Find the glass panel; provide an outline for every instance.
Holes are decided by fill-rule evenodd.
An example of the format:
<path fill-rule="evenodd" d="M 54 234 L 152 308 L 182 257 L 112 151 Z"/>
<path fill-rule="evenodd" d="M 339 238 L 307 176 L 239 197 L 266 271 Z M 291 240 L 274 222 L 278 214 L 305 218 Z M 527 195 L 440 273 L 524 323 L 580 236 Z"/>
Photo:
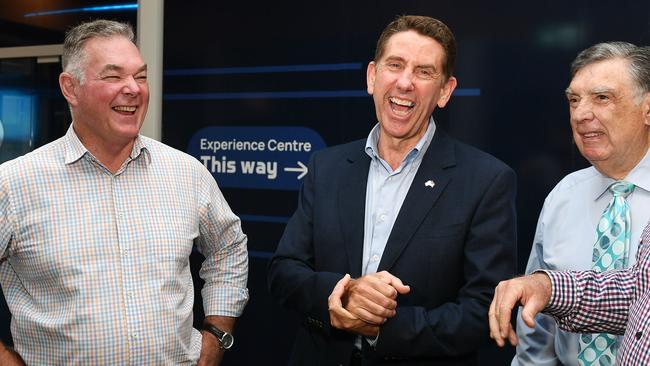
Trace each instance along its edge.
<path fill-rule="evenodd" d="M 38 63 L 37 58 L 16 58 L 14 59 L 0 59 L 0 163 L 15 158 L 59 137 L 64 134 L 70 120 L 66 102 L 59 90 L 58 81 L 58 76 L 61 71 L 60 63 L 56 62 L 48 63 Z"/>

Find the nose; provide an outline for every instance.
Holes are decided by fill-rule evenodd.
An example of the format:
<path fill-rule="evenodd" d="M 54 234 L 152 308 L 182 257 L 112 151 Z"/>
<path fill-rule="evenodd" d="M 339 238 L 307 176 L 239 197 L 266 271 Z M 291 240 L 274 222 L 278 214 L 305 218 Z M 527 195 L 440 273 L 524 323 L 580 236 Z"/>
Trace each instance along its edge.
<path fill-rule="evenodd" d="M 399 91 L 411 91 L 414 87 L 413 80 L 414 74 L 411 70 L 405 69 L 399 74 L 398 79 L 396 85 Z"/>
<path fill-rule="evenodd" d="M 124 85 L 122 89 L 122 92 L 127 95 L 132 96 L 136 96 L 140 91 L 140 86 L 133 76 L 127 76 L 124 80 Z"/>

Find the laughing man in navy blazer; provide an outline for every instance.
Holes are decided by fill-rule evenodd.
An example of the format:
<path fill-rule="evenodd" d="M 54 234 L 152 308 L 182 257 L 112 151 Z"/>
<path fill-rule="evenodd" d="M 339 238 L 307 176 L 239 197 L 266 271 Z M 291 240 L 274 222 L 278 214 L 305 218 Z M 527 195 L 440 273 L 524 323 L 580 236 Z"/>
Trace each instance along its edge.
<path fill-rule="evenodd" d="M 298 331 L 290 361 L 290 365 L 476 365 L 478 347 L 489 338 L 487 312 L 496 284 L 514 273 L 516 265 L 515 174 L 510 168 L 490 155 L 456 141 L 437 127 L 432 117 L 433 110 L 447 104 L 457 83 L 453 71 L 456 53 L 454 36 L 443 22 L 428 17 L 402 16 L 389 24 L 380 37 L 374 59 L 367 67 L 367 87 L 374 100 L 378 122 L 367 139 L 314 152 L 299 198 L 298 208 L 289 222 L 269 267 L 269 287 L 274 298 L 304 319 Z"/>

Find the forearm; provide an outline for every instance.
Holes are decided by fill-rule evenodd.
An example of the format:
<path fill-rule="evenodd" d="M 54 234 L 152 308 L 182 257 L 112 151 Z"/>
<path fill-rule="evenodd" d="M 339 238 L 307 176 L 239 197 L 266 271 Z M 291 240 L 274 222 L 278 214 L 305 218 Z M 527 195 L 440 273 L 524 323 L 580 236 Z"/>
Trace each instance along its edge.
<path fill-rule="evenodd" d="M 19 354 L 9 347 L 0 341 L 0 365 L 13 366 L 20 366 L 25 365 L 25 363 Z"/>
<path fill-rule="evenodd" d="M 203 340 L 202 344 L 201 355 L 199 362 L 199 366 L 210 366 L 219 365 L 223 358 L 225 351 L 219 339 L 215 335 L 208 331 L 202 329 L 202 336 Z M 233 332 L 235 324 L 237 318 L 224 316 L 208 316 L 204 319 L 204 323 L 208 323 L 222 331 L 229 333 Z"/>
<path fill-rule="evenodd" d="M 544 312 L 554 317 L 558 322 L 560 328 L 571 332 L 586 333 L 605 332 L 615 334 L 623 334 L 627 323 L 629 308 L 633 302 L 636 285 L 635 280 L 635 268 L 629 270 L 598 273 L 592 271 L 578 272 L 560 272 L 546 271 L 552 281 L 552 294 L 550 302 Z"/>
<path fill-rule="evenodd" d="M 274 257 L 269 267 L 268 277 L 270 293 L 275 300 L 286 308 L 296 312 L 301 316 L 315 320 L 321 323 L 309 324 L 328 329 L 330 323 L 328 313 L 328 298 L 336 284 L 343 275 L 339 273 L 327 272 L 317 272 L 299 259 Z"/>
<path fill-rule="evenodd" d="M 429 310 L 418 306 L 398 306 L 396 316 L 390 319 L 380 327 L 380 334 L 376 347 L 377 353 L 382 356 L 393 357 L 454 357 L 475 352 L 488 340 L 487 322 L 484 316 L 487 312 L 486 307 L 469 299 L 470 303 L 461 304 L 452 302 L 444 304 L 437 308 Z M 461 298 L 458 302 L 464 302 Z"/>

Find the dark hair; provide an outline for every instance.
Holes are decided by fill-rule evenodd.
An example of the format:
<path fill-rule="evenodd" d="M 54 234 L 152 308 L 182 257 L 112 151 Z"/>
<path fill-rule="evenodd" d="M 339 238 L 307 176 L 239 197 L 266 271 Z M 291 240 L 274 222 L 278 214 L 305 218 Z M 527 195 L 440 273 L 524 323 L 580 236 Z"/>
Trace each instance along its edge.
<path fill-rule="evenodd" d="M 382 57 L 389 38 L 399 32 L 414 31 L 421 35 L 429 37 L 440 43 L 445 51 L 445 60 L 443 64 L 443 73 L 447 78 L 453 75 L 456 56 L 456 44 L 454 36 L 450 29 L 441 21 L 430 17 L 422 16 L 403 15 L 398 17 L 389 24 L 385 28 L 378 39 L 374 59 L 377 62 Z"/>

